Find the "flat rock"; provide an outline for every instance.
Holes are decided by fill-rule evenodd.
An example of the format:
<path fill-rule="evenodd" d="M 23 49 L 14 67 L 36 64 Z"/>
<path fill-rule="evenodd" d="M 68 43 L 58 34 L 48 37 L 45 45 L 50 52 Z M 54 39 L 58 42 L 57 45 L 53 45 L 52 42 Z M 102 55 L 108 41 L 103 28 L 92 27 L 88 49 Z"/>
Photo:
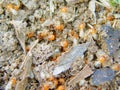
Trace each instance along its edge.
<path fill-rule="evenodd" d="M 105 82 L 112 80 L 115 76 L 115 74 L 113 70 L 109 68 L 101 68 L 103 69 L 99 69 L 95 70 L 94 74 L 93 75 L 92 81 L 93 85 L 99 85 L 104 83 Z"/>

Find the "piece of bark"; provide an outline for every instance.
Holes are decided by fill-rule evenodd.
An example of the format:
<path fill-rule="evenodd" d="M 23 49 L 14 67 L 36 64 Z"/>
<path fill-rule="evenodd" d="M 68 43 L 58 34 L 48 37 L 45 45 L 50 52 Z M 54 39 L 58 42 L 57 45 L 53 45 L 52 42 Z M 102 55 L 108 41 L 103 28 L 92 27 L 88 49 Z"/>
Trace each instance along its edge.
<path fill-rule="evenodd" d="M 84 79 L 91 75 L 93 72 L 89 66 L 87 64 L 74 78 L 68 82 L 68 85 L 72 85 L 78 83 L 79 81 Z"/>

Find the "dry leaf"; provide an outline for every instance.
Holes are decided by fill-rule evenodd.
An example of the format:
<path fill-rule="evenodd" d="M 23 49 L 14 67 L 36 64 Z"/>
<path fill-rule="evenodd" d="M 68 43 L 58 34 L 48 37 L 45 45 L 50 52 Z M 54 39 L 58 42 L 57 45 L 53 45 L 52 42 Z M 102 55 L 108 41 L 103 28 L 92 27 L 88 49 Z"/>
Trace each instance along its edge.
<path fill-rule="evenodd" d="M 76 46 L 75 46 L 72 48 L 67 52 L 62 55 L 59 59 L 58 65 L 56 67 L 53 72 L 53 75 L 57 75 L 64 71 L 68 70 L 73 62 L 78 58 L 76 57 L 83 57 L 84 55 L 83 54 L 87 49 L 89 45 L 89 42 L 81 44 L 80 44 Z"/>

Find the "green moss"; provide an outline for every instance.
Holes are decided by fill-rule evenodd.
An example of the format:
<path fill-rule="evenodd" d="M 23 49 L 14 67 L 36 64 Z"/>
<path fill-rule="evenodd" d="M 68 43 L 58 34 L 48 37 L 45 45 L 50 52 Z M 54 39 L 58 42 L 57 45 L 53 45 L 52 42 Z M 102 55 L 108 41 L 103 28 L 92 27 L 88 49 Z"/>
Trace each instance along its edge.
<path fill-rule="evenodd" d="M 111 5 L 114 6 L 115 6 L 119 5 L 120 7 L 120 0 L 109 0 Z"/>

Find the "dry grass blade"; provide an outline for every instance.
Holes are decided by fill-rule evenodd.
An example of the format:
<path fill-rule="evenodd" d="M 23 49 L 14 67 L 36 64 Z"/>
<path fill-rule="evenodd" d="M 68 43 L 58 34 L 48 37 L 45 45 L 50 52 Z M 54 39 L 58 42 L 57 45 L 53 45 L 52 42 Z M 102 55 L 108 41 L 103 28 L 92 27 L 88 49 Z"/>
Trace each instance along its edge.
<path fill-rule="evenodd" d="M 25 90 L 25 88 L 27 84 L 28 80 L 27 80 L 29 75 L 31 71 L 32 57 L 33 56 L 29 53 L 28 53 L 25 60 L 26 60 L 26 62 L 24 66 L 25 66 L 24 69 L 25 67 L 25 72 L 24 72 L 22 80 L 17 83 L 16 88 L 15 90 Z"/>
<path fill-rule="evenodd" d="M 16 30 L 16 35 L 25 53 L 26 53 L 25 48 L 25 34 L 19 30 Z"/>
<path fill-rule="evenodd" d="M 27 78 L 26 78 L 22 80 L 17 83 L 15 90 L 25 90 L 27 82 Z"/>
<path fill-rule="evenodd" d="M 96 3 L 107 8 L 111 9 L 112 8 L 109 2 L 109 0 L 100 0 L 100 2 L 99 2 L 96 0 Z"/>
<path fill-rule="evenodd" d="M 23 63 L 22 62 L 21 70 L 23 67 L 24 66 L 25 71 L 24 72 L 22 76 L 23 76 L 21 81 L 18 82 L 16 86 L 16 90 L 25 90 L 26 85 L 28 81 L 27 80 L 29 76 L 29 75 L 31 72 L 32 58 L 32 53 L 31 52 L 34 47 L 35 47 L 38 42 L 38 40 L 37 40 L 33 42 L 30 48 L 30 50 L 27 54 Z"/>
<path fill-rule="evenodd" d="M 52 18 L 52 13 L 54 13 L 54 7 L 53 0 L 50 0 L 50 15 Z"/>
<path fill-rule="evenodd" d="M 19 41 L 21 46 L 24 51 L 24 53 L 26 53 L 25 46 L 25 36 L 24 29 L 26 25 L 26 23 L 22 23 L 22 21 L 13 21 L 9 22 L 14 25 L 13 26 L 15 27 L 15 30 L 16 36 Z"/>
<path fill-rule="evenodd" d="M 85 79 L 86 78 L 92 74 L 93 72 L 89 66 L 87 64 L 72 80 L 69 81 L 68 85 L 72 85 L 75 84 L 81 80 Z"/>
<path fill-rule="evenodd" d="M 89 8 L 92 13 L 94 17 L 95 23 L 96 25 L 96 16 L 95 11 L 96 7 L 95 4 L 95 0 L 91 0 L 89 3 Z"/>
<path fill-rule="evenodd" d="M 31 52 L 34 47 L 35 47 L 39 40 L 37 39 L 36 41 L 32 42 L 31 47 L 30 45 L 30 49 L 25 58 L 24 62 L 22 64 L 20 69 L 24 68 L 22 67 L 25 66 L 29 63 L 27 63 L 27 59 L 30 58 L 31 54 L 32 56 Z"/>

